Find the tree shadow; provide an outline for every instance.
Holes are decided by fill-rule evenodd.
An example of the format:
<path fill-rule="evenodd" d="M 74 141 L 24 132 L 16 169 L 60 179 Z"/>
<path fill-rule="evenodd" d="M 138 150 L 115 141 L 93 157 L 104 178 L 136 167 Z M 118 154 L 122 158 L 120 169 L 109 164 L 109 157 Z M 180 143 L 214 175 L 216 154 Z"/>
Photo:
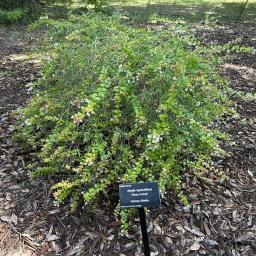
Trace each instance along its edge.
<path fill-rule="evenodd" d="M 0 24 L 7 25 L 16 25 L 14 26 L 23 25 L 27 25 L 34 22 L 40 18 L 40 17 L 44 16 L 54 20 L 63 19 L 68 19 L 70 15 L 81 15 L 84 13 L 88 12 L 88 8 L 84 5 L 74 6 L 70 6 L 66 4 L 51 4 L 51 5 L 40 3 L 41 4 L 25 6 L 19 9 L 22 13 L 21 17 L 14 21 L 11 18 L 10 21 L 8 17 L 7 17 L 6 21 L 0 14 Z"/>
<path fill-rule="evenodd" d="M 88 8 L 87 7 L 82 5 L 80 6 L 75 7 L 71 7 L 67 5 L 52 5 L 48 6 L 44 6 L 46 7 L 44 8 L 42 14 L 47 16 L 48 18 L 56 20 L 59 19 L 68 19 L 71 14 L 80 15 L 81 15 L 84 13 L 88 12 Z"/>
<path fill-rule="evenodd" d="M 248 4 L 244 11 L 244 3 L 225 3 L 224 1 L 221 3 L 201 3 L 197 4 L 189 3 L 177 3 L 154 3 L 142 6 L 131 3 L 118 4 L 118 8 L 122 9 L 125 12 L 135 20 L 146 20 L 154 14 L 156 14 L 162 17 L 178 19 L 183 19 L 190 22 L 196 22 L 204 20 L 221 21 L 231 22 L 238 21 L 245 21 L 256 22 L 256 2 Z"/>

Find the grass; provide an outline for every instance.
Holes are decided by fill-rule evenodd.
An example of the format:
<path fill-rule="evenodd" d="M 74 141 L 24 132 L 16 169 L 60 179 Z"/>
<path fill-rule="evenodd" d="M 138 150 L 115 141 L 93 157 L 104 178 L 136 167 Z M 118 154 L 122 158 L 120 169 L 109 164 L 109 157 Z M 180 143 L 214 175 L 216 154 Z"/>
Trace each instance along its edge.
<path fill-rule="evenodd" d="M 196 22 L 207 19 L 217 21 L 215 20 L 224 21 L 239 21 L 243 20 L 255 22 L 256 20 L 256 0 L 250 0 L 244 11 L 245 0 L 203 0 L 189 0 L 185 1 L 179 0 L 126 0 L 120 1 L 112 0 L 111 3 L 114 7 L 120 8 L 127 12 L 130 15 L 139 19 L 147 18 L 153 14 L 157 14 L 164 17 L 173 18 L 181 18 L 188 21 Z"/>
<path fill-rule="evenodd" d="M 164 18 L 184 19 L 186 21 L 191 22 L 206 21 L 204 20 L 215 21 L 224 21 L 228 22 L 237 21 L 245 21 L 256 22 L 256 0 L 249 0 L 245 10 L 244 7 L 246 0 L 109 0 L 112 7 L 123 10 L 131 17 L 136 20 L 141 21 L 147 20 L 151 15 L 156 14 Z M 86 4 L 79 1 L 74 0 L 72 4 L 67 5 L 54 3 L 54 4 L 45 6 L 40 14 L 41 15 L 53 19 L 67 19 L 72 14 L 79 14 L 86 13 L 88 9 L 87 10 Z"/>

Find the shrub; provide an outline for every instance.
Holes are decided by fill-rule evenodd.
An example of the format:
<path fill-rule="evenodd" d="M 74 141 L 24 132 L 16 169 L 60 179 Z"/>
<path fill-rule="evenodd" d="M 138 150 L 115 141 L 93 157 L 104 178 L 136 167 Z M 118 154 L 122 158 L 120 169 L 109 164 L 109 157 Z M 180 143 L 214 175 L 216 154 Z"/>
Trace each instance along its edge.
<path fill-rule="evenodd" d="M 0 23 L 11 24 L 9 23 L 14 23 L 18 21 L 26 14 L 26 10 L 24 10 L 17 8 L 18 9 L 10 10 L 11 11 L 3 10 L 5 11 L 1 10 L 0 11 Z"/>
<path fill-rule="evenodd" d="M 9 10 L 22 7 L 26 7 L 35 6 L 43 3 L 44 4 L 52 4 L 56 2 L 59 3 L 69 3 L 73 1 L 71 0 L 47 0 L 43 1 L 39 0 L 5 0 L 0 2 L 0 8 L 2 9 Z"/>
<path fill-rule="evenodd" d="M 41 11 L 41 4 L 36 0 L 31 1 L 25 0 L 8 0 L 0 3 L 0 23 L 10 24 L 15 23 L 21 23 L 23 24 L 36 19 L 40 13 Z"/>
<path fill-rule="evenodd" d="M 118 16 L 109 17 L 89 13 L 81 18 L 74 17 L 69 21 L 47 21 L 53 28 L 52 38 L 59 38 L 49 44 L 55 46 L 52 56 L 43 69 L 42 78 L 34 88 L 34 95 L 29 105 L 20 112 L 20 126 L 18 130 L 18 137 L 26 142 L 29 146 L 38 151 L 37 160 L 33 165 L 33 177 L 45 175 L 56 177 L 55 196 L 61 203 L 70 198 L 72 207 L 76 207 L 79 199 L 83 198 L 86 205 L 100 197 L 109 195 L 119 183 L 146 181 L 158 181 L 162 192 L 170 188 L 175 190 L 181 198 L 181 172 L 187 170 L 202 170 L 208 167 L 211 155 L 219 152 L 218 141 L 219 131 L 208 128 L 211 123 L 221 117 L 226 108 L 227 100 L 222 89 L 223 81 L 217 74 L 218 61 L 210 51 L 204 48 L 180 25 L 170 24 L 168 29 L 149 31 L 143 28 L 134 28 L 123 24 Z"/>
<path fill-rule="evenodd" d="M 94 11 L 109 12 L 111 8 L 108 8 L 108 0 L 81 0 L 77 1 L 69 0 L 47 0 L 43 1 L 37 0 L 6 0 L 0 3 L 0 23 L 4 23 L 8 24 L 19 21 L 20 22 L 25 23 L 33 21 L 38 18 L 43 10 L 48 8 L 41 8 L 44 6 L 57 7 L 53 15 L 56 18 L 60 18 L 58 13 L 63 7 L 62 11 L 61 16 L 66 16 L 72 9 L 66 8 L 74 2 L 78 7 L 72 10 L 75 12 L 81 12 L 87 11 L 89 5 Z M 46 11 L 47 15 L 50 14 Z"/>
<path fill-rule="evenodd" d="M 5 1 L 1 1 L 0 4 L 0 9 L 11 10 L 9 9 L 14 9 L 20 7 L 25 5 L 23 4 L 30 2 L 27 0 L 3 0 Z"/>
<path fill-rule="evenodd" d="M 36 7 L 37 6 L 38 8 L 41 4 L 45 5 L 64 4 L 71 4 L 75 2 L 77 4 L 85 4 L 92 5 L 96 8 L 94 9 L 100 9 L 108 4 L 108 0 L 80 0 L 76 1 L 72 0 L 47 0 L 43 1 L 37 0 L 6 0 L 2 2 L 0 2 L 0 9 L 7 10 L 12 10 L 16 8 L 22 8 L 24 7 L 29 8 L 31 7 L 32 9 Z"/>

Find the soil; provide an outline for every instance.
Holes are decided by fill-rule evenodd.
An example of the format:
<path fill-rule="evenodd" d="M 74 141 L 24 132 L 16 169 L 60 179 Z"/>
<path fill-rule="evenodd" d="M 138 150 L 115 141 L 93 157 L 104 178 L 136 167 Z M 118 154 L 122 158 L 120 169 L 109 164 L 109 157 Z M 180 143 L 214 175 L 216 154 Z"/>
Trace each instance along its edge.
<path fill-rule="evenodd" d="M 56 207 L 51 192 L 52 180 L 31 180 L 26 165 L 30 160 L 31 154 L 12 140 L 12 126 L 16 121 L 13 111 L 25 105 L 30 97 L 27 85 L 39 78 L 40 62 L 36 59 L 29 57 L 28 53 L 33 49 L 40 39 L 37 35 L 26 32 L 26 28 L 20 27 L 15 29 L 0 29 L 0 212 L 0 255 L 80 255 L 130 255 L 143 255 L 139 223 L 138 218 L 131 222 L 128 234 L 120 234 L 120 221 L 115 219 L 109 205 L 102 203 L 103 209 L 84 209 L 77 213 L 70 213 L 67 206 Z M 255 49 L 253 53 L 239 53 L 227 55 L 220 71 L 227 79 L 229 87 L 236 91 L 246 93 L 251 96 L 246 99 L 237 94 L 233 94 L 234 107 L 236 114 L 226 117 L 223 121 L 213 124 L 230 135 L 231 140 L 221 144 L 227 153 L 224 158 L 214 158 L 215 168 L 206 176 L 198 179 L 190 173 L 184 174 L 184 180 L 187 185 L 184 189 L 190 202 L 189 206 L 184 207 L 171 192 L 163 198 L 160 209 L 147 211 L 147 216 L 152 255 L 206 255 L 251 256 L 256 255 L 256 96 L 256 55 Z M 241 24 L 233 23 L 222 25 L 194 25 L 193 29 L 204 44 L 222 44 L 237 40 L 239 44 L 256 48 L 256 29 L 255 24 Z"/>

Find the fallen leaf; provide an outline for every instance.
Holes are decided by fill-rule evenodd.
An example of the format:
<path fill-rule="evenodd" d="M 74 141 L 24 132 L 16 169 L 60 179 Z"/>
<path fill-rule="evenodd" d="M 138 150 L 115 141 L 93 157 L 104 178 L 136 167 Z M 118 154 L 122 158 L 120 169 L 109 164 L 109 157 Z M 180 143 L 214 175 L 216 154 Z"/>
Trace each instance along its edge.
<path fill-rule="evenodd" d="M 50 241 L 60 240 L 62 238 L 59 236 L 54 234 L 52 235 L 51 235 L 45 240 L 49 242 Z"/>
<path fill-rule="evenodd" d="M 211 235 L 211 232 L 208 225 L 206 221 L 203 222 L 203 223 L 206 234 L 209 236 Z"/>
<path fill-rule="evenodd" d="M 11 216 L 11 220 L 16 226 L 18 223 L 18 218 L 13 212 Z"/>
<path fill-rule="evenodd" d="M 200 249 L 201 245 L 200 244 L 196 242 L 196 243 L 193 244 L 190 248 L 191 251 L 198 251 Z"/>
<path fill-rule="evenodd" d="M 209 240 L 208 239 L 204 240 L 205 244 L 210 245 L 208 246 L 219 245 L 219 243 L 213 240 Z"/>
<path fill-rule="evenodd" d="M 5 222 L 9 222 L 10 221 L 10 217 L 8 216 L 1 216 L 0 219 Z"/>
<path fill-rule="evenodd" d="M 202 237 L 206 236 L 201 232 L 198 230 L 193 228 L 192 230 L 190 227 L 186 226 L 184 226 L 185 229 L 191 233 L 201 237 Z"/>

